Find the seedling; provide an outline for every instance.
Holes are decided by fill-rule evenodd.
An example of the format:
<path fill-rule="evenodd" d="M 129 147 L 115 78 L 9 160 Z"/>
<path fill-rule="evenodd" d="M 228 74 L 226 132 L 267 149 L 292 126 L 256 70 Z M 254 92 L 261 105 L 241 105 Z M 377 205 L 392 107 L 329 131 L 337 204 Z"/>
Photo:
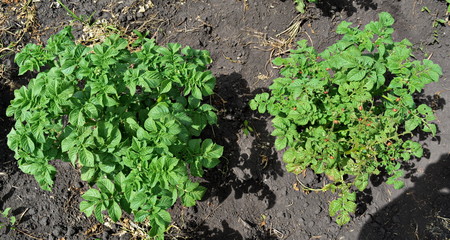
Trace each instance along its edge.
<path fill-rule="evenodd" d="M 5 210 L 1 212 L 2 217 L 7 220 L 6 222 L 0 221 L 0 229 L 7 227 L 11 227 L 9 228 L 14 229 L 14 227 L 13 227 L 16 222 L 16 220 L 15 216 L 9 216 L 9 211 L 10 213 L 11 208 L 6 208 Z"/>
<path fill-rule="evenodd" d="M 248 121 L 246 120 L 244 120 L 243 125 L 243 131 L 245 135 L 249 135 L 249 134 L 254 132 L 254 129 L 250 126 Z"/>
<path fill-rule="evenodd" d="M 170 44 L 166 47 L 157 46 L 153 40 L 143 38 L 138 51 L 128 51 L 129 43 L 117 35 L 109 36 L 103 43 L 90 47 L 75 44 L 70 26 L 51 37 L 45 47 L 29 44 L 16 56 L 15 60 L 19 67 L 19 75 L 29 71 L 38 71 L 37 77 L 31 80 L 28 86 L 24 86 L 14 92 L 15 97 L 5 114 L 15 117 L 16 122 L 8 137 L 8 146 L 14 151 L 21 170 L 33 175 L 43 189 L 51 190 L 56 170 L 50 162 L 56 158 L 68 162 L 81 171 L 81 179 L 88 182 L 92 187 L 83 194 L 80 209 L 88 216 L 93 214 L 102 223 L 106 212 L 113 221 L 119 221 L 123 211 L 133 214 L 136 222 L 149 220 L 151 225 L 150 236 L 163 239 L 165 230 L 171 221 L 170 215 L 167 211 L 179 198 L 184 206 L 190 207 L 201 199 L 206 189 L 192 180 L 191 176 L 202 177 L 204 168 L 211 168 L 218 165 L 223 149 L 210 139 L 203 140 L 198 137 L 207 125 L 215 124 L 217 120 L 214 107 L 201 102 L 203 98 L 212 94 L 215 84 L 215 78 L 206 68 L 211 61 L 208 52 L 193 49 L 189 47 L 181 48 L 181 44 Z"/>
<path fill-rule="evenodd" d="M 62 0 L 56 0 L 57 3 L 74 19 L 82 23 L 87 25 L 91 25 L 92 23 L 92 18 L 95 13 L 93 13 L 89 16 L 83 15 L 78 16 L 65 5 L 60 1 Z"/>
<path fill-rule="evenodd" d="M 305 12 L 305 8 L 306 6 L 304 0 L 294 0 L 294 1 L 296 4 L 296 10 L 301 13 L 304 13 Z M 313 3 L 317 3 L 318 0 L 307 0 L 308 2 Z"/>
<path fill-rule="evenodd" d="M 438 27 L 440 25 L 444 25 L 444 27 L 446 23 L 447 25 L 447 21 L 443 19 L 438 19 L 438 18 L 434 20 L 433 23 L 433 27 Z"/>
<path fill-rule="evenodd" d="M 423 156 L 423 150 L 421 144 L 408 139 L 413 136 L 413 131 L 420 130 L 436 135 L 437 127 L 431 122 L 436 119 L 431 108 L 424 104 L 417 106 L 413 98 L 414 94 L 422 91 L 426 84 L 438 81 L 442 73 L 441 68 L 430 60 L 412 61 L 411 43 L 405 39 L 400 42 L 394 42 L 392 38 L 394 18 L 385 12 L 379 15 L 379 21 L 369 23 L 363 30 L 351 27 L 352 23 L 344 21 L 337 28 L 336 32 L 343 35 L 342 39 L 319 53 L 304 40 L 298 42 L 298 49 L 292 50 L 288 58 L 277 58 L 273 61 L 275 65 L 282 66 L 280 73 L 283 77 L 275 79 L 268 92 L 256 95 L 250 102 L 250 107 L 262 113 L 267 112 L 273 116 L 272 123 L 275 129 L 271 134 L 276 137 L 275 146 L 278 151 L 287 148 L 283 155 L 287 170 L 300 175 L 306 168 L 310 168 L 317 174 L 324 174 L 330 182 L 321 189 L 338 193 L 339 197 L 329 204 L 329 214 L 336 217 L 337 224 L 342 225 L 350 221 L 350 214 L 356 211 L 356 192 L 364 190 L 368 185 L 370 176 L 380 174 L 383 168 L 389 175 L 387 182 L 398 189 L 403 187 L 401 162 L 410 160 L 413 156 L 419 158 Z"/>
<path fill-rule="evenodd" d="M 424 6 L 425 7 L 422 7 L 421 11 L 423 12 L 427 11 L 425 12 L 431 13 L 430 9 L 428 7 Z"/>
<path fill-rule="evenodd" d="M 449 14 L 450 14 L 450 0 L 446 0 L 447 4 L 448 4 L 446 13 Z"/>

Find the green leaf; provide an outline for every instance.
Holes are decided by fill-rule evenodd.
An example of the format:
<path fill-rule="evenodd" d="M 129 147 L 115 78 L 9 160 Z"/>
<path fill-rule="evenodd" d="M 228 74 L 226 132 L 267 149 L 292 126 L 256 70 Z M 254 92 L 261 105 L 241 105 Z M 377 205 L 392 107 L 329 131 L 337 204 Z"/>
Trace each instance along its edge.
<path fill-rule="evenodd" d="M 110 173 L 114 171 L 116 167 L 115 163 L 114 162 L 104 161 L 99 164 L 99 168 L 105 173 Z"/>
<path fill-rule="evenodd" d="M 331 216 L 335 216 L 340 210 L 341 212 L 342 207 L 342 203 L 343 199 L 341 197 L 330 202 L 329 207 L 329 215 Z"/>
<path fill-rule="evenodd" d="M 275 144 L 275 148 L 279 151 L 285 148 L 286 148 L 287 144 L 287 138 L 285 137 L 278 137 L 277 139 L 276 137 Z"/>
<path fill-rule="evenodd" d="M 122 211 L 118 203 L 114 201 L 112 201 L 112 205 L 108 208 L 108 213 L 112 220 L 115 222 L 119 221 L 122 215 Z"/>
<path fill-rule="evenodd" d="M 95 168 L 86 167 L 82 167 L 81 170 L 81 178 L 83 181 L 92 182 L 93 178 L 94 179 L 96 172 Z"/>
<path fill-rule="evenodd" d="M 96 206 L 96 202 L 90 201 L 82 201 L 80 204 L 80 211 L 86 214 L 87 217 L 91 216 Z"/>
<path fill-rule="evenodd" d="M 379 20 L 382 25 L 387 27 L 393 25 L 395 20 L 394 19 L 390 14 L 386 12 L 383 12 L 379 14 Z"/>
<path fill-rule="evenodd" d="M 148 115 L 153 119 L 158 119 L 162 118 L 166 116 L 170 113 L 169 109 L 166 103 L 159 103 L 151 109 Z"/>
<path fill-rule="evenodd" d="M 394 184 L 394 188 L 396 189 L 400 189 L 404 187 L 405 185 L 403 181 L 395 181 Z"/>
<path fill-rule="evenodd" d="M 351 218 L 350 217 L 349 213 L 345 212 L 342 213 L 338 216 L 336 220 L 337 224 L 341 226 L 349 222 Z"/>
<path fill-rule="evenodd" d="M 182 197 L 182 202 L 184 206 L 189 207 L 194 206 L 196 203 L 196 201 L 201 200 L 203 196 L 207 189 L 201 186 L 197 183 L 195 183 L 188 181 L 186 184 L 185 188 L 185 192 L 183 196 Z"/>
<path fill-rule="evenodd" d="M 82 148 L 79 154 L 79 160 L 82 165 L 86 167 L 95 167 L 95 161 L 94 154 L 85 148 Z"/>
<path fill-rule="evenodd" d="M 85 119 L 82 111 L 80 110 L 82 109 L 75 109 L 71 111 L 69 115 L 69 121 L 73 124 L 77 126 L 83 126 L 85 122 Z"/>
<path fill-rule="evenodd" d="M 65 75 L 71 75 L 74 71 L 77 66 L 77 62 L 73 60 L 67 60 L 69 61 L 64 61 L 64 62 L 61 67 L 61 72 Z"/>
<path fill-rule="evenodd" d="M 161 86 L 160 94 L 166 93 L 170 91 L 172 88 L 172 81 L 170 80 L 164 80 L 166 81 L 162 81 Z"/>
<path fill-rule="evenodd" d="M 125 192 L 126 184 L 126 178 L 123 172 L 120 172 L 114 176 L 114 182 L 116 185 L 116 189 L 119 191 Z"/>
<path fill-rule="evenodd" d="M 249 103 L 249 105 L 252 110 L 256 110 L 258 107 L 258 102 L 256 102 L 253 98 Z"/>
<path fill-rule="evenodd" d="M 10 210 L 11 210 L 11 208 L 7 208 L 1 213 L 4 218 L 7 218 Z"/>
<path fill-rule="evenodd" d="M 103 178 L 99 180 L 96 183 L 98 187 L 102 192 L 103 193 L 105 193 L 109 195 L 113 195 L 115 193 L 114 188 L 115 190 L 114 185 L 109 179 Z"/>
<path fill-rule="evenodd" d="M 104 222 L 104 217 L 103 219 L 102 211 L 105 210 L 105 206 L 104 208 L 103 204 L 97 204 L 94 210 L 94 215 L 99 222 L 102 223 Z"/>
<path fill-rule="evenodd" d="M 97 201 L 97 200 L 101 199 L 101 196 L 100 192 L 96 189 L 90 188 L 92 189 L 87 190 L 82 196 L 82 198 L 88 201 Z"/>
<path fill-rule="evenodd" d="M 98 118 L 99 114 L 96 106 L 95 105 L 91 103 L 87 103 L 84 107 L 85 111 L 86 110 L 88 117 L 93 118 Z"/>
<path fill-rule="evenodd" d="M 367 173 L 365 176 L 361 176 L 355 179 L 355 183 L 354 183 L 356 187 L 357 187 L 359 191 L 361 191 L 365 190 L 368 185 L 368 180 Z"/>
<path fill-rule="evenodd" d="M 171 217 L 169 213 L 168 212 L 164 210 L 161 210 L 157 212 L 155 218 L 156 222 L 160 227 L 164 229 L 169 225 L 171 221 Z"/>
<path fill-rule="evenodd" d="M 421 120 L 416 118 L 412 118 L 414 119 L 410 119 L 405 122 L 405 129 L 407 132 L 411 132 L 418 127 L 421 122 Z"/>
<path fill-rule="evenodd" d="M 130 208 L 133 210 L 137 210 L 145 203 L 147 199 L 147 195 L 143 192 L 132 192 L 130 199 Z"/>
<path fill-rule="evenodd" d="M 401 154 L 401 158 L 405 161 L 410 160 L 411 156 L 408 152 L 404 152 L 402 153 Z"/>
<path fill-rule="evenodd" d="M 38 172 L 41 168 L 41 164 L 37 163 L 35 163 L 29 164 L 26 163 L 22 164 L 18 167 L 25 173 L 34 175 L 38 174 Z"/>
<path fill-rule="evenodd" d="M 35 148 L 35 146 L 34 142 L 29 136 L 25 136 L 25 138 L 26 139 L 22 140 L 22 145 L 25 151 L 29 152 L 30 153 L 34 152 Z"/>
<path fill-rule="evenodd" d="M 72 138 L 71 137 L 67 137 L 61 141 L 61 151 L 63 152 L 67 152 L 71 149 L 76 145 L 76 141 Z"/>
<path fill-rule="evenodd" d="M 347 201 L 346 203 L 345 201 L 344 207 L 345 211 L 350 212 L 354 212 L 356 211 L 356 207 L 357 207 L 356 203 L 351 201 Z"/>
<path fill-rule="evenodd" d="M 355 69 L 350 70 L 347 76 L 349 81 L 359 81 L 363 79 L 366 75 L 367 72 L 366 71 L 354 68 Z"/>
<path fill-rule="evenodd" d="M 145 219 L 151 214 L 147 211 L 143 210 L 140 210 L 134 213 L 134 215 L 135 218 L 133 219 L 137 222 L 141 222 L 145 221 Z"/>
<path fill-rule="evenodd" d="M 428 123 L 423 126 L 423 131 L 426 132 L 431 132 L 433 136 L 435 136 L 437 131 L 437 128 L 435 124 L 431 123 Z"/>
<path fill-rule="evenodd" d="M 336 30 L 336 33 L 341 34 L 345 34 L 351 31 L 348 29 L 351 27 L 349 26 L 353 24 L 350 22 L 342 21 L 344 22 L 341 22 L 338 26 Z"/>

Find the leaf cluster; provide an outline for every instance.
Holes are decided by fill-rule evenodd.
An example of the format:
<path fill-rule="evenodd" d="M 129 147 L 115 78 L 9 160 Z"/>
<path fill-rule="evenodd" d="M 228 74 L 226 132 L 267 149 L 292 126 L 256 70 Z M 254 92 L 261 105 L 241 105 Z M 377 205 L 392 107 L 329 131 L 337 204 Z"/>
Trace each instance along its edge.
<path fill-rule="evenodd" d="M 294 1 L 296 5 L 296 10 L 301 13 L 304 13 L 305 11 L 306 6 L 305 4 L 305 0 L 294 0 Z M 318 0 L 307 0 L 308 2 L 313 3 L 317 3 Z"/>
<path fill-rule="evenodd" d="M 14 216 L 10 216 L 10 212 L 11 208 L 6 208 L 6 209 L 0 212 L 0 217 L 3 218 L 1 221 L 0 219 L 0 229 L 9 227 L 12 229 L 14 229 L 14 225 L 16 222 L 16 217 Z M 5 223 L 3 220 L 3 219 L 6 219 Z"/>
<path fill-rule="evenodd" d="M 379 14 L 379 20 L 368 24 L 362 29 L 351 27 L 352 23 L 343 21 L 337 28 L 337 33 L 342 34 L 343 38 L 319 53 L 304 40 L 298 42 L 298 47 L 286 58 L 276 58 L 273 63 L 282 67 L 281 72 L 282 77 L 275 79 L 270 88 L 270 92 L 257 95 L 250 103 L 250 107 L 262 113 L 267 112 L 274 116 L 272 122 L 275 129 L 271 135 L 276 136 L 275 147 L 279 150 L 288 148 L 283 157 L 288 171 L 298 174 L 308 167 L 318 174 L 325 174 L 333 182 L 324 188 L 339 193 L 341 197 L 330 204 L 330 216 L 338 215 L 337 222 L 342 225 L 350 220 L 349 213 L 354 212 L 356 207 L 354 189 L 361 191 L 367 187 L 370 175 L 379 175 L 381 169 L 385 169 L 390 176 L 387 182 L 397 188 L 403 187 L 403 182 L 397 179 L 403 175 L 400 169 L 402 161 L 408 161 L 413 156 L 420 158 L 424 153 L 420 144 L 409 139 L 416 129 L 436 135 L 435 117 L 431 108 L 425 104 L 417 105 L 413 98 L 414 94 L 422 91 L 426 84 L 437 81 L 442 74 L 441 68 L 429 60 L 418 61 L 412 59 L 411 43 L 407 40 L 395 42 L 392 37 L 394 19 L 386 12 Z"/>
<path fill-rule="evenodd" d="M 16 122 L 8 137 L 8 146 L 14 151 L 21 170 L 33 175 L 43 189 L 51 190 L 56 170 L 49 162 L 56 159 L 70 162 L 81 171 L 81 178 L 92 187 L 82 195 L 84 200 L 79 207 L 87 216 L 93 214 L 101 222 L 105 211 L 114 222 L 120 219 L 123 211 L 133 214 L 136 221 L 149 220 L 151 225 L 150 235 L 163 239 L 163 233 L 172 219 L 167 211 L 179 198 L 184 206 L 193 206 L 204 194 L 205 188 L 190 180 L 190 176 L 202 177 L 204 168 L 211 168 L 217 165 L 224 149 L 209 139 L 198 138 L 205 126 L 217 123 L 217 118 L 213 106 L 202 102 L 203 98 L 213 94 L 215 79 L 207 67 L 211 60 L 207 51 L 196 50 L 189 47 L 182 48 L 180 44 L 170 44 L 166 47 L 157 46 L 153 40 L 143 38 L 134 46 L 138 51 L 130 51 L 128 42 L 116 35 L 110 36 L 102 43 L 91 48 L 75 44 L 69 26 L 59 33 L 51 37 L 45 47 L 29 44 L 15 57 L 20 74 L 30 71 L 39 71 L 38 75 L 26 85 L 15 91 L 15 97 L 7 111 L 7 115 L 15 118 Z"/>

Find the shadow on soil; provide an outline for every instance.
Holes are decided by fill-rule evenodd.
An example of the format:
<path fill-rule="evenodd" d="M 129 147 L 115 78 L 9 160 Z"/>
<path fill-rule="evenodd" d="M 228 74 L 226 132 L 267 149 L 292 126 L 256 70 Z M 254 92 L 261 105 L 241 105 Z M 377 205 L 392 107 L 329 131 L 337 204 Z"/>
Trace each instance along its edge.
<path fill-rule="evenodd" d="M 259 200 L 267 202 L 269 210 L 275 203 L 276 197 L 263 180 L 269 176 L 275 179 L 283 174 L 280 161 L 276 161 L 277 155 L 273 148 L 274 137 L 268 132 L 265 118 L 249 109 L 248 104 L 249 100 L 252 99 L 255 93 L 250 93 L 247 83 L 240 74 L 234 73 L 233 74 L 219 76 L 217 79 L 218 86 L 217 93 L 213 104 L 219 111 L 218 127 L 214 129 L 215 141 L 223 146 L 225 150 L 222 159 L 222 163 L 214 169 L 208 172 L 205 178 L 209 183 L 208 189 L 212 189 L 209 196 L 205 196 L 205 198 L 217 196 L 221 203 L 233 192 L 236 199 L 240 199 L 243 194 L 252 193 L 258 195 Z M 243 134 L 245 126 L 244 121 L 248 122 L 247 129 L 251 128 L 248 135 Z M 239 142 L 243 143 L 244 149 L 239 148 Z M 260 88 L 254 92 L 261 92 Z M 232 131 L 237 128 L 239 132 Z"/>
<path fill-rule="evenodd" d="M 324 16 L 330 17 L 334 16 L 337 12 L 346 12 L 348 16 L 351 16 L 359 10 L 362 9 L 366 11 L 370 9 L 372 10 L 376 10 L 378 8 L 378 4 L 372 2 L 374 1 L 370 0 L 358 0 L 354 1 L 350 0 L 336 0 L 332 1 L 320 1 L 315 5 L 320 9 L 321 9 Z"/>
<path fill-rule="evenodd" d="M 446 154 L 441 156 L 437 163 L 429 165 L 421 177 L 417 178 L 411 177 L 416 186 L 405 191 L 405 193 L 385 207 L 373 215 L 363 228 L 358 239 L 368 240 L 383 239 L 450 239 L 450 177 L 448 173 L 450 172 L 450 155 Z"/>
<path fill-rule="evenodd" d="M 217 198 L 220 204 L 231 195 L 236 199 L 241 199 L 244 194 L 254 194 L 268 210 L 273 207 L 276 201 L 276 196 L 263 180 L 270 177 L 274 179 L 283 175 L 280 161 L 277 161 L 277 154 L 273 149 L 274 138 L 268 131 L 266 116 L 256 113 L 248 107 L 248 103 L 256 94 L 264 90 L 259 88 L 251 93 L 246 81 L 237 72 L 230 75 L 222 75 L 217 78 L 217 84 L 216 95 L 212 97 L 212 104 L 218 111 L 218 126 L 206 133 L 217 143 L 224 146 L 224 154 L 218 166 L 205 172 L 204 178 L 206 182 L 201 184 L 208 189 L 203 199 L 210 199 Z M 209 229 L 205 223 L 193 227 L 200 230 L 194 239 L 243 239 L 239 232 L 229 227 L 228 221 L 222 220 L 222 229 Z M 270 239 L 264 231 L 253 225 L 251 229 L 257 229 L 256 235 L 263 237 L 262 239 Z M 248 134 L 244 134 L 244 129 L 248 129 Z M 197 225 L 193 223 L 187 225 Z"/>

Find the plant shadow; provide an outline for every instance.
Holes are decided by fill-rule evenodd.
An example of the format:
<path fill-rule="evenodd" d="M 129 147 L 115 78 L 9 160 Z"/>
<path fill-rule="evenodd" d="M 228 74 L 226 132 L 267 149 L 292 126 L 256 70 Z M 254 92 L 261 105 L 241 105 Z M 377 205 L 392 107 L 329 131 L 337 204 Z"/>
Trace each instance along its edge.
<path fill-rule="evenodd" d="M 332 1 L 318 1 L 318 3 L 316 3 L 317 8 L 321 9 L 323 16 L 330 17 L 334 15 L 339 12 L 344 12 L 349 16 L 351 16 L 358 11 L 357 7 L 366 11 L 370 9 L 374 10 L 378 9 L 378 4 L 373 2 L 372 0 L 358 0 L 354 1 L 350 0 L 334 0 Z"/>
<path fill-rule="evenodd" d="M 187 223 L 188 226 L 192 226 L 193 231 L 189 232 L 178 233 L 176 232 L 165 235 L 170 239 L 200 240 L 242 240 L 247 239 L 242 236 L 238 230 L 231 228 L 229 223 L 225 220 L 221 220 L 221 229 L 217 228 L 210 229 L 210 228 L 204 221 L 199 225 L 194 221 Z M 248 230 L 253 232 L 253 236 L 257 239 L 271 240 L 275 240 L 278 238 L 275 238 L 265 231 L 260 227 L 250 223 L 247 223 L 249 228 Z"/>
<path fill-rule="evenodd" d="M 450 170 L 450 154 L 445 154 L 440 157 L 438 162 L 428 166 L 423 175 L 417 178 L 412 177 L 412 181 L 415 183 L 414 187 L 407 190 L 402 195 L 374 214 L 370 218 L 361 231 L 358 239 L 368 240 L 375 239 L 450 239 L 450 178 L 448 173 Z"/>
<path fill-rule="evenodd" d="M 239 73 L 233 73 L 229 75 L 222 75 L 217 78 L 218 85 L 216 91 L 216 95 L 212 97 L 212 104 L 218 111 L 218 125 L 209 131 L 205 130 L 206 134 L 210 137 L 217 143 L 224 146 L 224 154 L 221 162 L 216 168 L 207 170 L 203 178 L 208 182 L 202 184 L 208 188 L 205 198 L 217 197 L 220 204 L 234 192 L 235 199 L 240 199 L 245 194 L 256 194 L 260 200 L 267 204 L 267 209 L 270 209 L 275 204 L 276 196 L 264 182 L 264 179 L 271 177 L 275 179 L 283 174 L 280 161 L 277 161 L 277 154 L 273 147 L 274 139 L 270 134 L 268 129 L 266 117 L 254 112 L 249 108 L 248 103 L 257 92 L 263 91 L 259 88 L 251 93 L 246 82 Z M 248 133 L 244 134 L 244 129 L 247 129 Z"/>
<path fill-rule="evenodd" d="M 201 204 L 198 208 L 208 207 L 211 202 L 220 207 L 226 199 L 233 198 L 237 200 L 249 195 L 256 198 L 261 204 L 257 209 L 270 209 L 275 205 L 277 197 L 264 180 L 269 178 L 276 179 L 284 175 L 277 153 L 273 148 L 274 138 L 270 134 L 270 128 L 267 124 L 267 117 L 257 113 L 249 108 L 248 103 L 256 94 L 264 90 L 258 89 L 251 92 L 246 80 L 239 73 L 233 73 L 229 75 L 221 75 L 217 77 L 216 94 L 211 97 L 209 103 L 218 110 L 218 124 L 210 128 L 206 128 L 202 134 L 202 138 L 211 138 L 216 143 L 224 146 L 224 152 L 220 163 L 214 168 L 205 170 L 201 185 L 207 188 Z M 182 234 L 193 239 L 244 239 L 243 230 L 252 236 L 261 236 L 261 239 L 270 239 L 268 232 L 251 218 L 247 219 L 239 219 L 241 228 L 237 229 L 235 224 L 229 224 L 229 219 L 223 220 L 212 227 L 207 221 L 207 217 L 203 219 L 191 219 L 181 224 Z M 235 219 L 232 212 L 228 217 Z M 190 210 L 196 212 L 197 206 Z M 192 215 L 197 216 L 198 212 Z"/>

